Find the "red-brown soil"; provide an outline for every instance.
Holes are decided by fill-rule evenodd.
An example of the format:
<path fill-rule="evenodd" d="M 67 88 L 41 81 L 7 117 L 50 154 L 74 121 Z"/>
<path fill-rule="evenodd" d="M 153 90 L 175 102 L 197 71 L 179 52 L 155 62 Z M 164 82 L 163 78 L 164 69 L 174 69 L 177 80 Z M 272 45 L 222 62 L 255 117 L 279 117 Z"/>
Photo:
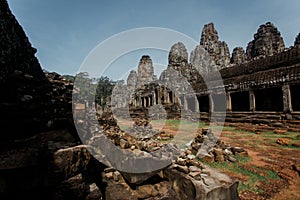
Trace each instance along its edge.
<path fill-rule="evenodd" d="M 300 200 L 300 172 L 298 171 L 300 167 L 300 147 L 295 147 L 291 144 L 300 143 L 300 137 L 296 136 L 300 134 L 300 129 L 298 133 L 285 131 L 277 133 L 272 127 L 264 127 L 266 130 L 260 129 L 257 131 L 257 126 L 249 124 L 242 124 L 240 126 L 235 124 L 235 128 L 227 126 L 223 128 L 223 129 L 220 139 L 232 145 L 232 146 L 241 147 L 247 150 L 251 159 L 242 165 L 241 167 L 247 170 L 258 174 L 261 176 L 266 176 L 266 171 L 273 172 L 276 176 L 276 178 L 267 178 L 264 180 L 255 182 L 254 187 L 258 188 L 259 192 L 254 192 L 247 188 L 239 191 L 241 200 L 263 200 L 267 199 L 276 200 Z M 242 173 L 225 170 L 223 171 L 241 182 L 246 182 L 250 178 Z M 173 126 L 169 126 L 165 124 L 162 130 L 176 135 L 176 131 Z M 283 146 L 276 143 L 279 138 L 283 138 L 289 140 L 290 144 L 287 146 Z M 195 134 L 186 129 L 186 135 Z M 297 165 L 298 169 L 295 169 L 295 165 Z"/>

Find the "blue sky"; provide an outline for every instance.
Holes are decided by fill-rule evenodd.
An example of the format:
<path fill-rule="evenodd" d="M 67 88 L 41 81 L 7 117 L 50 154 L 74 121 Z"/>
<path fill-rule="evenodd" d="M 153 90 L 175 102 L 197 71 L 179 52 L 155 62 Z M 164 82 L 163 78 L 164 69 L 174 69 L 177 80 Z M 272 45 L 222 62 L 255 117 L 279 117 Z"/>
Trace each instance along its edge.
<path fill-rule="evenodd" d="M 287 47 L 291 46 L 300 30 L 300 16 L 299 12 L 300 0 L 251 0 L 228 1 L 220 0 L 174 0 L 170 1 L 164 0 L 129 0 L 125 1 L 79 0 L 8 0 L 10 7 L 17 19 L 24 29 L 33 46 L 38 49 L 37 56 L 43 68 L 49 71 L 55 71 L 61 74 L 75 74 L 87 56 L 97 45 L 113 35 L 130 29 L 144 27 L 159 27 L 171 29 L 181 32 L 199 42 L 203 25 L 213 21 L 221 39 L 219 40 L 226 41 L 231 51 L 235 47 L 240 46 L 245 49 L 248 42 L 252 40 L 253 36 L 260 24 L 270 21 L 275 24 L 280 31 Z M 159 65 L 167 65 L 167 52 L 142 50 L 129 54 L 128 59 L 122 58 L 115 62 L 115 68 L 106 73 L 114 80 L 119 78 L 118 68 L 129 70 L 136 67 L 142 54 L 150 54 L 153 61 Z"/>

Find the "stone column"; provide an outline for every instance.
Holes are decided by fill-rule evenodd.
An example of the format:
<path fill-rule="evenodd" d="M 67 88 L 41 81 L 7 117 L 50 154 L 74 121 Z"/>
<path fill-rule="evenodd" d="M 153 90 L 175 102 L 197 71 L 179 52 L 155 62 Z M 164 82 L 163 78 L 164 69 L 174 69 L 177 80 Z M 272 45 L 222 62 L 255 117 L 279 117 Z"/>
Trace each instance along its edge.
<path fill-rule="evenodd" d="M 162 92 L 160 87 L 157 91 L 158 95 L 157 93 L 158 97 L 157 95 L 158 104 L 162 104 L 161 100 L 161 96 Z"/>
<path fill-rule="evenodd" d="M 147 101 L 146 97 L 143 97 L 143 103 L 144 101 L 143 105 L 145 105 L 142 107 L 147 107 Z"/>
<path fill-rule="evenodd" d="M 183 101 L 184 110 L 188 110 L 188 104 L 186 95 L 184 93 L 183 99 L 184 103 Z"/>
<path fill-rule="evenodd" d="M 284 112 L 288 112 L 288 113 L 292 111 L 292 106 L 291 97 L 290 86 L 287 84 L 282 86 L 283 100 L 283 110 Z"/>
<path fill-rule="evenodd" d="M 251 111 L 253 112 L 256 111 L 256 106 L 255 95 L 253 91 L 251 89 L 249 92 L 249 96 L 250 110 Z"/>
<path fill-rule="evenodd" d="M 165 97 L 165 100 L 166 104 L 170 104 L 169 92 L 165 89 L 164 93 Z"/>
<path fill-rule="evenodd" d="M 140 107 L 142 106 L 142 100 L 140 96 L 138 96 L 137 102 L 137 106 Z"/>
<path fill-rule="evenodd" d="M 134 102 L 134 107 L 138 107 L 138 97 L 136 95 Z"/>
<path fill-rule="evenodd" d="M 227 106 L 226 110 L 230 112 L 232 111 L 232 107 L 231 96 L 229 92 L 227 93 L 226 94 L 226 106 Z"/>
<path fill-rule="evenodd" d="M 181 108 L 183 105 L 183 101 L 181 99 L 182 96 L 180 95 L 178 98 L 178 102 Z"/>
<path fill-rule="evenodd" d="M 153 103 L 151 104 L 156 105 L 156 96 L 155 92 L 156 91 L 152 92 L 152 94 L 153 100 L 152 98 Z"/>
<path fill-rule="evenodd" d="M 149 98 L 149 107 L 153 106 L 153 95 L 150 95 Z"/>
<path fill-rule="evenodd" d="M 180 104 L 180 102 L 179 97 L 177 93 L 174 93 L 173 98 L 174 104 Z"/>
<path fill-rule="evenodd" d="M 199 102 L 197 97 L 195 94 L 195 112 L 198 113 L 200 112 L 199 107 Z"/>
<path fill-rule="evenodd" d="M 211 94 L 209 94 L 209 111 L 210 113 L 214 112 L 214 106 L 213 95 Z"/>

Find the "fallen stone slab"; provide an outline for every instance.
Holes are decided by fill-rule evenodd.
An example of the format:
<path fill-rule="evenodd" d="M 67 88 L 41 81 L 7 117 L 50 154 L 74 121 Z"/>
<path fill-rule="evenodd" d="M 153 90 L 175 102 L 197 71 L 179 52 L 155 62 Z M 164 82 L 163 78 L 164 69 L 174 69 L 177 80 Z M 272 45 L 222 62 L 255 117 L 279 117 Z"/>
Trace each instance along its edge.
<path fill-rule="evenodd" d="M 200 174 L 200 178 L 194 178 L 189 174 L 184 173 L 179 171 L 175 168 L 170 167 L 164 170 L 164 176 L 172 183 L 172 187 L 177 194 L 180 200 L 186 200 L 226 200 L 239 199 L 237 189 L 239 183 L 228 176 L 208 166 L 205 166 L 205 173 Z"/>

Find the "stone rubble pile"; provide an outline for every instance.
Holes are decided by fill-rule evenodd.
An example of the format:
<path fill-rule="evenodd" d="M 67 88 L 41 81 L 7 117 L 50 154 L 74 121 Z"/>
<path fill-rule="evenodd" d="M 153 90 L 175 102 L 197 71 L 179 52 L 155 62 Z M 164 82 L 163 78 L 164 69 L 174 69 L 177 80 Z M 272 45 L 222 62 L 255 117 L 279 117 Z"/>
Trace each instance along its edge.
<path fill-rule="evenodd" d="M 60 75 L 54 72 L 46 72 L 45 74 L 50 84 L 50 89 L 46 95 L 47 95 L 50 100 L 49 109 L 49 110 L 53 111 L 51 119 L 47 122 L 49 123 L 47 124 L 49 128 L 57 128 L 65 125 L 66 124 L 72 124 L 72 99 L 73 83 L 65 79 Z"/>
<path fill-rule="evenodd" d="M 237 162 L 237 159 L 233 156 L 248 156 L 248 154 L 246 150 L 240 147 L 234 147 L 222 141 L 215 137 L 211 129 L 202 128 L 204 129 L 199 129 L 199 130 L 196 136 L 187 149 L 183 155 L 183 158 L 187 158 L 185 157 L 190 156 L 196 155 L 197 158 L 204 162 L 210 163 L 217 162 L 225 162 L 223 161 Z"/>
<path fill-rule="evenodd" d="M 171 134 L 164 132 L 158 132 L 153 130 L 147 119 L 134 119 L 135 123 L 131 129 L 123 131 L 117 126 L 109 126 L 111 128 L 101 129 L 107 127 L 105 124 L 100 124 L 100 129 L 93 128 L 88 129 L 85 124 L 82 129 L 91 131 L 87 149 L 95 155 L 98 160 L 108 166 L 102 173 L 103 181 L 107 186 L 104 195 L 106 199 L 124 199 L 124 195 L 130 199 L 206 199 L 211 195 L 220 196 L 225 199 L 237 198 L 237 194 L 236 190 L 238 183 L 229 177 L 199 162 L 196 156 L 182 152 L 175 144 L 163 142 L 166 139 L 172 139 Z M 164 163 L 163 167 L 156 171 L 152 171 L 145 173 L 133 173 L 114 169 L 116 165 L 121 168 L 122 166 L 129 163 L 123 163 L 124 159 L 120 154 L 124 154 L 126 158 L 126 162 L 129 162 L 133 156 L 141 165 L 147 159 L 152 159 L 157 160 L 157 164 Z M 113 117 L 109 117 L 106 113 L 100 121 L 103 123 L 112 124 Z M 118 158 L 115 160 L 108 156 L 104 156 L 108 152 L 119 152 L 114 154 Z M 145 131 L 147 134 L 139 133 L 140 131 Z M 118 164 L 111 164 L 118 160 Z M 92 117 L 92 111 L 88 116 Z M 89 121 L 90 124 L 92 120 L 86 120 Z M 220 192 L 223 190 L 228 192 Z M 140 137 L 142 135 L 147 137 Z"/>

